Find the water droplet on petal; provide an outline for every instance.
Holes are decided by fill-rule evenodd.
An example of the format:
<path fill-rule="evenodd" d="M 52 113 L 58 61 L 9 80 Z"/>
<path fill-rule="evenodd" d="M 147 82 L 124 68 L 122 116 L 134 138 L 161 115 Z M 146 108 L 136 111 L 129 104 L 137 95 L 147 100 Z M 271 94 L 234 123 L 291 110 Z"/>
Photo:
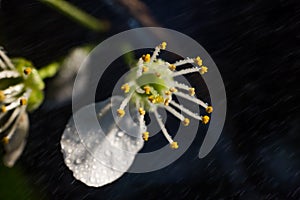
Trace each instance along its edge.
<path fill-rule="evenodd" d="M 75 160 L 75 164 L 81 164 L 81 158 L 80 160 L 79 158 Z"/>
<path fill-rule="evenodd" d="M 124 136 L 124 132 L 120 131 L 117 133 L 118 138 L 119 137 L 123 137 Z"/>

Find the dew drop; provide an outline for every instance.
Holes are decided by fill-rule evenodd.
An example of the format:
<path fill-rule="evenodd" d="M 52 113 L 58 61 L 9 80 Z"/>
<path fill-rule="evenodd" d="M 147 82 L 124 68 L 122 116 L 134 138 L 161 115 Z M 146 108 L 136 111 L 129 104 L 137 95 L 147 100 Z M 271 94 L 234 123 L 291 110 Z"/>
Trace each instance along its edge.
<path fill-rule="evenodd" d="M 117 133 L 118 138 L 119 137 L 123 137 L 124 136 L 124 132 L 120 131 Z"/>
<path fill-rule="evenodd" d="M 80 160 L 79 158 L 75 160 L 75 164 L 81 164 L 81 158 Z"/>

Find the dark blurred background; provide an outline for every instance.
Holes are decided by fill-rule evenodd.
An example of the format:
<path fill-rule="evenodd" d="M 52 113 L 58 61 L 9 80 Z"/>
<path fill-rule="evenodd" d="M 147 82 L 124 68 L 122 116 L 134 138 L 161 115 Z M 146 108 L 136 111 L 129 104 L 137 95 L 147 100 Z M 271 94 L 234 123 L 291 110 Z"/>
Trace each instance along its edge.
<path fill-rule="evenodd" d="M 300 199 L 300 131 L 299 104 L 300 50 L 299 46 L 300 32 L 300 1 L 266 0 L 262 1 L 212 0 L 203 1 L 195 0 L 176 0 L 172 1 L 152 0 L 129 1 L 123 0 L 95 0 L 83 1 L 75 0 L 69 1 L 97 18 L 108 20 L 111 24 L 110 30 L 104 33 L 98 33 L 85 28 L 70 20 L 61 14 L 35 0 L 0 0 L 0 44 L 5 47 L 11 57 L 21 56 L 33 61 L 38 68 L 53 61 L 65 57 L 72 48 L 91 43 L 96 44 L 114 34 L 133 28 L 147 26 L 161 26 L 179 31 L 193 38 L 207 50 L 219 68 L 226 87 L 228 106 L 226 123 L 221 137 L 211 153 L 203 159 L 198 159 L 198 153 L 204 134 L 202 129 L 189 149 L 179 160 L 165 168 L 154 172 L 142 174 L 126 174 L 115 182 L 100 188 L 91 188 L 74 179 L 71 172 L 64 164 L 59 142 L 66 123 L 71 115 L 71 100 L 67 98 L 63 101 L 55 101 L 56 90 L 50 88 L 55 78 L 46 80 L 46 100 L 40 108 L 30 115 L 31 126 L 27 146 L 21 158 L 12 170 L 0 165 L 0 199 L 73 199 L 201 199 L 241 199 L 245 200 L 266 199 Z M 107 82 L 97 96 L 99 100 L 109 97 L 112 86 Z M 140 3 L 144 5 L 138 8 L 148 12 L 138 12 L 133 8 Z M 147 14 L 146 18 L 140 14 Z"/>

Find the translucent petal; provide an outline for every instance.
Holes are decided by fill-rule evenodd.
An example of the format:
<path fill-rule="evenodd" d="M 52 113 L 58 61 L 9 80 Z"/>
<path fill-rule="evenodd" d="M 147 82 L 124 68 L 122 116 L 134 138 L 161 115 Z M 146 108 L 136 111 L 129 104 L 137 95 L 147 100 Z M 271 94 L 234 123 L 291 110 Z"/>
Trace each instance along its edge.
<path fill-rule="evenodd" d="M 16 126 L 16 129 L 11 131 L 14 131 L 9 143 L 4 145 L 5 154 L 3 158 L 3 160 L 4 164 L 8 167 L 13 167 L 18 158 L 20 157 L 23 151 L 26 144 L 26 140 L 28 133 L 29 125 L 29 121 L 28 116 L 26 112 L 22 112 L 22 113 L 19 118 L 12 127 Z"/>
<path fill-rule="evenodd" d="M 89 105 L 82 108 L 75 113 L 69 121 L 61 139 L 61 143 L 62 151 L 64 155 L 65 163 L 73 173 L 74 177 L 89 186 L 99 187 L 114 181 L 123 175 L 131 166 L 137 153 L 143 146 L 143 141 L 139 132 L 139 128 L 132 120 L 129 114 L 127 114 L 117 122 L 118 117 L 114 118 L 115 112 L 122 102 L 123 98 L 119 97 L 113 97 L 105 101 L 98 103 Z M 95 108 L 97 115 L 97 124 L 93 124 L 93 118 L 95 118 Z"/>

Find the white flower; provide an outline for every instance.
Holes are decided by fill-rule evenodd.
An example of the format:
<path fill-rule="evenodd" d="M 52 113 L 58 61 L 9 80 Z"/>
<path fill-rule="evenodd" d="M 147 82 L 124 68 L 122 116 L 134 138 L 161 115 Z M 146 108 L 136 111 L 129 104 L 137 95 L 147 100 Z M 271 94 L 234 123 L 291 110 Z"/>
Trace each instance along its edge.
<path fill-rule="evenodd" d="M 38 75 L 37 71 L 33 68 L 31 63 L 23 59 L 16 59 L 14 63 L 8 58 L 2 49 L 0 49 L 0 136 L 5 149 L 4 162 L 7 166 L 13 166 L 15 162 L 21 154 L 25 145 L 25 141 L 28 131 L 28 119 L 26 110 L 32 110 L 39 106 L 43 98 L 43 94 L 41 90 L 44 88 L 44 84 Z"/>
<path fill-rule="evenodd" d="M 189 118 L 178 112 L 174 108 L 179 109 L 188 116 L 201 121 L 203 124 L 207 124 L 210 118 L 207 115 L 203 116 L 196 114 L 172 100 L 172 96 L 175 95 L 188 100 L 203 107 L 207 113 L 212 113 L 213 108 L 195 97 L 195 89 L 174 80 L 174 77 L 197 72 L 202 75 L 207 72 L 207 67 L 202 65 L 202 60 L 200 57 L 183 59 L 172 64 L 157 58 L 160 51 L 165 49 L 167 44 L 164 42 L 157 46 L 152 55 L 148 54 L 144 55 L 140 58 L 134 71 L 127 76 L 128 82 L 124 84 L 121 88 L 126 95 L 126 97 L 121 104 L 117 111 L 118 117 L 123 117 L 125 114 L 125 108 L 129 102 L 133 102 L 136 106 L 137 111 L 139 114 L 139 121 L 140 131 L 144 140 L 147 141 L 149 138 L 149 134 L 144 119 L 145 112 L 152 112 L 158 122 L 163 134 L 170 144 L 171 148 L 176 149 L 178 148 L 178 143 L 172 139 L 157 111 L 159 107 L 165 109 L 179 119 L 186 126 L 188 126 L 190 122 Z M 176 71 L 176 67 L 185 64 L 196 64 L 196 66 L 178 71 Z"/>
<path fill-rule="evenodd" d="M 176 95 L 202 106 L 208 114 L 212 112 L 212 108 L 200 100 L 195 97 L 195 89 L 174 80 L 174 77 L 189 73 L 198 72 L 202 74 L 206 73 L 208 68 L 202 65 L 202 60 L 198 57 L 193 59 L 189 58 L 177 62 L 172 64 L 156 58 L 161 50 L 166 48 L 166 43 L 164 42 L 156 47 L 152 57 L 148 54 L 139 59 L 137 63 L 136 70 L 132 70 L 127 77 L 128 82 L 122 85 L 121 88 L 125 93 L 125 97 L 113 96 L 109 100 L 88 105 L 75 112 L 66 127 L 62 136 L 61 145 L 65 163 L 72 172 L 74 177 L 89 186 L 99 187 L 115 181 L 128 171 L 141 148 L 149 138 L 149 134 L 144 119 L 146 112 L 153 112 L 163 133 L 173 149 L 179 148 L 177 142 L 172 139 L 158 114 L 158 108 L 164 108 L 183 122 L 185 126 L 189 125 L 190 120 L 182 114 L 175 110 L 176 107 L 189 116 L 201 121 L 206 125 L 209 121 L 209 117 L 198 115 L 172 100 L 172 96 Z M 186 64 L 189 63 L 195 63 L 199 66 L 177 71 L 175 71 L 177 66 Z M 135 112 L 132 119 L 129 114 L 125 115 L 125 110 L 128 112 Z M 130 102 L 134 104 L 134 107 L 126 107 Z M 95 114 L 96 110 L 97 121 L 94 120 Z M 119 116 L 115 120 L 115 115 Z"/>

